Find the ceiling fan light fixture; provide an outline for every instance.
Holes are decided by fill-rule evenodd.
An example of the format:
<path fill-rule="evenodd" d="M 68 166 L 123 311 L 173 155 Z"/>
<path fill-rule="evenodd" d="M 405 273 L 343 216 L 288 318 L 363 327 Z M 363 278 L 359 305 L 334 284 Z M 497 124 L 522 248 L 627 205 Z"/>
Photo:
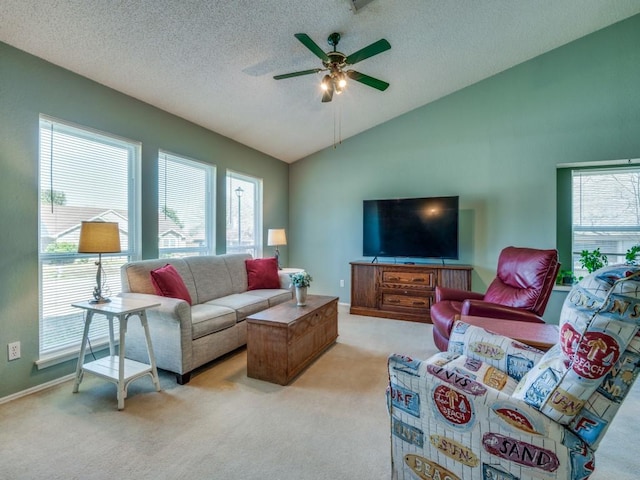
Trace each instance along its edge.
<path fill-rule="evenodd" d="M 330 76 L 329 75 L 325 75 L 322 80 L 321 85 L 321 89 L 324 91 L 328 91 L 331 87 L 332 80 Z"/>
<path fill-rule="evenodd" d="M 338 71 L 338 72 L 333 74 L 332 78 L 334 86 L 334 90 L 337 95 L 341 94 L 344 90 L 347 84 L 346 77 L 346 76 L 342 71 Z"/>
<path fill-rule="evenodd" d="M 337 86 L 342 90 L 347 86 L 346 75 L 342 72 L 341 71 L 338 75 L 337 80 Z"/>

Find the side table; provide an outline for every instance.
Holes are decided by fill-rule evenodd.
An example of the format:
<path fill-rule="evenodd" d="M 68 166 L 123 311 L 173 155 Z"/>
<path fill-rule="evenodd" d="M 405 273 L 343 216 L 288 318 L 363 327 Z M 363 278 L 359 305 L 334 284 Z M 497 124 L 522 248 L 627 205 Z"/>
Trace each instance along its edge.
<path fill-rule="evenodd" d="M 71 304 L 73 306 L 85 310 L 85 323 L 84 330 L 73 389 L 73 393 L 77 393 L 85 371 L 89 372 L 108 381 L 115 383 L 117 387 L 118 410 L 123 410 L 128 386 L 132 381 L 146 375 L 150 375 L 156 390 L 160 392 L 160 385 L 146 315 L 146 309 L 159 305 L 160 303 L 134 299 L 115 297 L 109 302 L 96 304 L 86 301 Z M 103 314 L 109 319 L 109 355 L 94 361 L 84 363 L 85 354 L 89 330 L 94 314 Z M 128 321 L 131 316 L 138 316 L 144 329 L 150 365 L 129 359 L 125 357 L 125 339 Z M 119 351 L 116 356 L 115 349 L 113 321 L 116 317 L 119 322 Z"/>

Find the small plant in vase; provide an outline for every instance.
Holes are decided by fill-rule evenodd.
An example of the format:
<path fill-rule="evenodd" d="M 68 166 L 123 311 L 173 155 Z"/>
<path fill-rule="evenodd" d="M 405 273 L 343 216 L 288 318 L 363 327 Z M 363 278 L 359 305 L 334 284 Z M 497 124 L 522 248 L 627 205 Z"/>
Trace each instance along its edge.
<path fill-rule="evenodd" d="M 295 287 L 297 306 L 306 306 L 307 289 L 313 279 L 306 270 L 299 272 L 290 274 L 291 284 Z"/>

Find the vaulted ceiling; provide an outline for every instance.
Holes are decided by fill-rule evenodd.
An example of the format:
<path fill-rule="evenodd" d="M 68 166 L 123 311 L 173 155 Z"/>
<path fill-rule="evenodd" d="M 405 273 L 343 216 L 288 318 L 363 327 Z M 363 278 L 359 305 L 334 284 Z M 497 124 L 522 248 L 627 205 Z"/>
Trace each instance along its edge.
<path fill-rule="evenodd" d="M 274 157 L 290 163 L 400 115 L 569 42 L 640 12 L 640 0 L 358 0 L 321 0 L 135 0 L 123 2 L 99 0 L 1 0 L 0 5 L 0 40 L 13 46 L 186 119 Z M 380 39 L 388 39 L 391 49 L 353 65 L 353 69 L 390 83 L 390 87 L 383 92 L 354 81 L 330 103 L 322 103 L 319 86 L 324 72 L 276 81 L 274 75 L 322 67 L 320 59 L 293 36 L 297 33 L 306 33 L 326 52 L 331 50 L 326 38 L 334 31 L 341 34 L 338 50 L 348 55 Z"/>

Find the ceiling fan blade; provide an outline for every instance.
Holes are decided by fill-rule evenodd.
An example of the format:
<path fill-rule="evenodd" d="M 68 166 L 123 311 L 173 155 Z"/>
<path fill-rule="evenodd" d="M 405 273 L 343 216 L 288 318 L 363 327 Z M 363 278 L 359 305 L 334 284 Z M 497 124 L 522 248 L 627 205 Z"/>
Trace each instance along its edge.
<path fill-rule="evenodd" d="M 284 74 L 274 76 L 273 78 L 277 80 L 295 77 L 305 75 L 317 73 L 323 70 L 324 69 L 318 68 L 314 69 L 312 69 L 308 70 L 295 72 Z"/>
<path fill-rule="evenodd" d="M 323 92 L 322 101 L 323 103 L 330 102 L 331 102 L 333 95 L 334 88 L 330 88 Z"/>
<path fill-rule="evenodd" d="M 329 61 L 329 56 L 306 34 L 302 33 L 298 33 L 293 35 L 313 53 L 323 61 Z"/>
<path fill-rule="evenodd" d="M 346 72 L 348 77 L 354 80 L 364 84 L 382 91 L 386 90 L 389 86 L 389 83 L 383 81 L 356 71 L 350 70 Z"/>
<path fill-rule="evenodd" d="M 361 49 L 355 52 L 348 56 L 345 60 L 346 64 L 354 64 L 370 57 L 378 54 L 390 49 L 392 47 L 386 39 L 382 39 L 378 41 L 373 43 L 368 46 Z"/>

